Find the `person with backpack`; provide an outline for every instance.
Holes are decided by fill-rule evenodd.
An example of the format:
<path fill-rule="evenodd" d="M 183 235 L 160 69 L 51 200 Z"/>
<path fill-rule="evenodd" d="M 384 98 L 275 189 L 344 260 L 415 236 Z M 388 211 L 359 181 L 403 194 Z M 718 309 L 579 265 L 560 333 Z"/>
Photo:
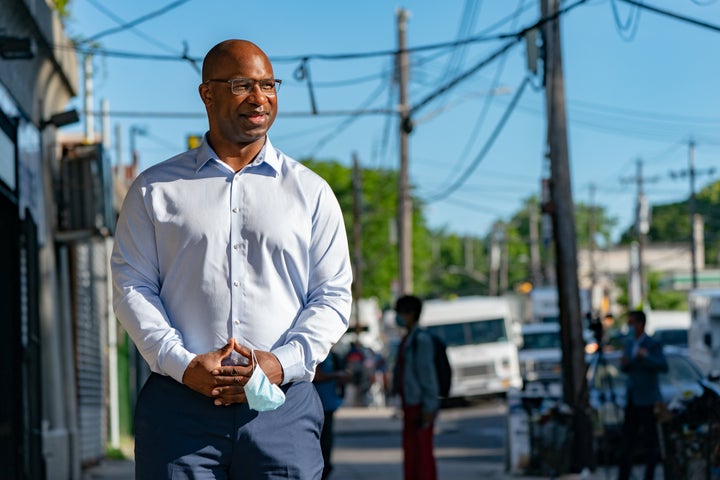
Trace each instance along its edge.
<path fill-rule="evenodd" d="M 397 325 L 406 328 L 406 334 L 399 345 L 396 363 L 394 370 L 394 380 L 395 390 L 400 396 L 403 414 L 402 442 L 404 455 L 403 460 L 404 480 L 437 480 L 436 462 L 433 449 L 434 424 L 440 405 L 440 392 L 434 359 L 435 351 L 433 339 L 428 332 L 418 327 L 423 302 L 418 297 L 406 295 L 397 299 L 395 308 Z"/>

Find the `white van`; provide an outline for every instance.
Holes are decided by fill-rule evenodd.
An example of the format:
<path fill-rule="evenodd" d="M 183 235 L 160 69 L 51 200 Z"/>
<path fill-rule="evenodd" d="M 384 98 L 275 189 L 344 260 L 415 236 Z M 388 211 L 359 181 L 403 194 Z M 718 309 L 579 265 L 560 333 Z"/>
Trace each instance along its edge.
<path fill-rule="evenodd" d="M 688 337 L 690 357 L 700 368 L 703 374 L 717 377 L 720 373 L 720 289 L 700 289 L 689 292 L 688 302 L 691 314 L 691 323 Z"/>
<path fill-rule="evenodd" d="M 691 323 L 690 311 L 674 311 L 648 310 L 646 313 L 646 324 L 645 331 L 650 335 L 665 346 L 671 346 L 683 349 L 688 349 L 688 336 Z"/>
<path fill-rule="evenodd" d="M 507 300 L 501 297 L 470 296 L 458 298 L 454 300 L 429 300 L 424 302 L 420 321 L 420 325 L 438 336 L 446 343 L 448 356 L 453 372 L 450 397 L 456 398 L 505 393 L 511 388 L 522 388 L 522 383 L 519 366 L 517 346 L 520 340 L 519 334 L 514 327 L 509 304 Z"/>
<path fill-rule="evenodd" d="M 530 293 L 530 304 L 531 316 L 530 323 L 559 323 L 560 311 L 558 301 L 558 293 L 557 286 L 542 286 L 533 288 Z M 587 289 L 579 289 L 579 296 L 581 315 L 584 319 L 587 314 L 591 313 L 590 291 Z"/>

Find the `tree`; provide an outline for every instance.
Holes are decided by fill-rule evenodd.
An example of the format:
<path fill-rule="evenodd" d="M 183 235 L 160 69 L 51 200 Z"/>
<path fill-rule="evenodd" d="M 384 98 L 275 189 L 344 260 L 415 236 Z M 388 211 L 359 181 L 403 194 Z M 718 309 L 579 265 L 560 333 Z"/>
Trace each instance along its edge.
<path fill-rule="evenodd" d="M 483 240 L 473 237 L 464 237 L 439 229 L 431 233 L 432 251 L 432 259 L 428 292 L 428 296 L 435 298 L 447 298 L 451 297 L 483 294 L 487 294 L 487 270 L 486 253 Z"/>
<path fill-rule="evenodd" d="M 398 274 L 398 257 L 392 234 L 396 220 L 397 191 L 397 173 L 391 170 L 373 169 L 361 169 L 361 192 L 362 214 L 360 219 L 362 236 L 361 241 L 362 263 L 360 267 L 363 297 L 377 297 L 380 303 L 388 305 L 392 303 L 392 286 Z M 304 159 L 303 163 L 325 179 L 330 185 L 338 199 L 342 210 L 351 250 L 354 248 L 352 234 L 353 190 L 352 169 L 334 161 L 319 161 L 312 159 Z M 413 221 L 413 259 L 416 295 L 425 295 L 429 289 L 430 281 L 429 272 L 432 260 L 430 253 L 430 237 L 423 214 L 423 203 L 416 197 L 413 201 L 414 208 Z"/>
<path fill-rule="evenodd" d="M 647 238 L 651 242 L 689 242 L 691 233 L 690 220 L 690 210 L 688 200 L 652 206 L 651 223 Z M 705 260 L 707 265 L 720 266 L 720 180 L 703 187 L 696 195 L 696 213 L 702 217 L 704 222 L 704 232 Z M 621 243 L 628 243 L 635 239 L 634 228 L 632 226 L 624 232 L 621 238 Z"/>

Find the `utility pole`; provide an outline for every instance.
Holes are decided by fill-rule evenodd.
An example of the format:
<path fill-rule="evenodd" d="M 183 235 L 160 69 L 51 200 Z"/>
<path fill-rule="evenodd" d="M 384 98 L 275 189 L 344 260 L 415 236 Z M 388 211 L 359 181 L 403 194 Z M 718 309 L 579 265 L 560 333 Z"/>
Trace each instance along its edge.
<path fill-rule="evenodd" d="M 712 175 L 716 171 L 712 167 L 707 169 L 699 170 L 695 169 L 695 142 L 690 139 L 688 147 L 688 169 L 677 172 L 669 172 L 672 178 L 688 176 L 690 181 L 690 195 L 688 199 L 690 215 L 690 240 L 691 262 L 691 269 L 692 289 L 698 288 L 697 273 L 697 246 L 698 238 L 696 238 L 696 205 L 695 184 L 696 176 L 704 174 Z M 704 238 L 699 240 L 704 242 Z"/>
<path fill-rule="evenodd" d="M 463 242 L 464 246 L 464 267 L 467 272 L 475 272 L 474 261 L 473 242 L 473 238 L 469 236 L 465 237 Z"/>
<path fill-rule="evenodd" d="M 634 228 L 637 248 L 635 252 L 631 251 L 631 258 L 637 265 L 631 265 L 631 272 L 636 272 L 637 280 L 639 282 L 638 289 L 638 298 L 630 298 L 631 308 L 639 308 L 646 305 L 648 292 L 647 283 L 644 265 L 644 254 L 646 247 L 646 236 L 649 230 L 650 222 L 650 210 L 648 201 L 644 193 L 644 184 L 650 182 L 655 182 L 660 178 L 656 176 L 648 178 L 644 177 L 642 171 L 643 163 L 642 159 L 637 159 L 636 164 L 636 176 L 620 180 L 623 182 L 632 182 L 636 183 L 637 189 L 635 220 Z M 630 280 L 630 294 L 635 290 L 632 287 L 633 277 Z"/>
<path fill-rule="evenodd" d="M 561 329 L 563 381 L 563 400 L 573 412 L 575 439 L 571 456 L 573 460 L 572 470 L 579 471 L 589 468 L 592 444 L 591 425 L 589 419 L 585 369 L 584 346 L 578 284 L 576 238 L 567 138 L 563 71 L 560 36 L 559 0 L 541 0 L 541 18 L 554 18 L 543 25 L 543 38 L 545 47 L 544 80 L 546 90 L 547 132 L 548 153 L 550 160 L 550 210 L 552 219 L 556 257 L 557 287 Z"/>
<path fill-rule="evenodd" d="M 529 214 L 529 225 L 530 247 L 531 279 L 533 287 L 542 285 L 542 273 L 540 251 L 539 245 L 538 210 L 538 206 L 533 203 L 528 204 Z"/>
<path fill-rule="evenodd" d="M 595 202 L 596 184 L 590 184 L 590 197 L 588 226 L 589 246 L 589 256 L 590 278 L 591 284 L 590 288 L 591 310 L 593 306 L 592 301 L 595 297 L 595 290 L 597 282 L 597 271 L 595 259 L 596 245 L 595 239 L 596 231 L 596 207 Z"/>
<path fill-rule="evenodd" d="M 688 159 L 689 163 L 690 193 L 689 203 L 690 215 L 690 240 L 692 288 L 697 289 L 697 270 L 695 236 L 695 219 L 696 209 L 695 186 L 695 175 L 694 156 L 695 144 L 692 139 L 689 143 Z"/>
<path fill-rule="evenodd" d="M 498 241 L 499 233 L 499 225 L 496 223 L 493 227 L 492 233 L 491 233 L 489 258 L 490 266 L 489 264 L 490 274 L 488 284 L 488 296 L 494 296 L 498 294 L 498 279 L 500 267 L 500 263 L 501 249 Z"/>
<path fill-rule="evenodd" d="M 499 295 L 503 295 L 508 291 L 509 279 L 509 261 L 508 242 L 508 227 L 507 223 L 502 225 L 501 248 L 500 250 L 501 254 L 501 258 L 499 280 Z"/>
<path fill-rule="evenodd" d="M 94 100 L 93 87 L 93 74 L 92 55 L 84 55 L 84 115 L 85 119 L 84 140 L 86 144 L 90 144 L 94 142 L 94 117 L 92 113 Z"/>
<path fill-rule="evenodd" d="M 397 9 L 398 40 L 397 73 L 399 88 L 399 124 L 400 164 L 398 180 L 398 223 L 399 295 L 413 292 L 412 235 L 412 217 L 413 209 L 409 186 L 408 171 L 408 158 L 409 136 L 412 126 L 408 101 L 409 59 L 406 47 L 406 31 L 409 12 L 404 9 Z"/>
<path fill-rule="evenodd" d="M 353 261 L 353 276 L 352 291 L 355 305 L 354 312 L 355 327 L 358 338 L 361 331 L 359 312 L 359 302 L 362 297 L 362 263 L 361 242 L 362 234 L 361 224 L 362 202 L 362 181 L 358 155 L 354 151 L 353 156 L 353 221 L 352 225 L 353 253 L 352 257 Z"/>

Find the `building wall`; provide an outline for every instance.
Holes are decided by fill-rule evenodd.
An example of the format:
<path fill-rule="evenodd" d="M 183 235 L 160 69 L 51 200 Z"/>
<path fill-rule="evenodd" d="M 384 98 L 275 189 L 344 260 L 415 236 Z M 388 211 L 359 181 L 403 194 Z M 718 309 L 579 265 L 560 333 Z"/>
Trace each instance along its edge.
<path fill-rule="evenodd" d="M 0 0 L 0 31 L 3 35 L 32 38 L 35 53 L 32 59 L 0 59 L 0 111 L 13 122 L 16 135 L 14 158 L 0 157 L 0 169 L 11 165 L 15 170 L 17 182 L 10 188 L 0 188 L 5 204 L 12 197 L 14 207 L 4 209 L 2 214 L 15 216 L 15 221 L 22 226 L 17 241 L 20 264 L 13 283 L 20 285 L 20 309 L 16 312 L 6 309 L 1 317 L 4 327 L 19 334 L 13 337 L 14 364 L 22 373 L 18 381 L 15 408 L 22 419 L 13 426 L 12 438 L 22 440 L 4 453 L 9 461 L 2 466 L 14 478 L 80 478 L 80 466 L 78 453 L 76 391 L 74 382 L 73 347 L 71 317 L 69 313 L 70 293 L 66 288 L 70 280 L 70 268 L 62 268 L 62 251 L 56 248 L 54 182 L 59 162 L 54 149 L 56 128 L 43 122 L 52 115 L 66 110 L 69 101 L 78 91 L 78 66 L 76 56 L 66 37 L 59 19 L 46 0 Z M 7 385 L 0 385 L 2 391 L 9 392 Z M 0 179 L 0 187 L 9 186 Z"/>

